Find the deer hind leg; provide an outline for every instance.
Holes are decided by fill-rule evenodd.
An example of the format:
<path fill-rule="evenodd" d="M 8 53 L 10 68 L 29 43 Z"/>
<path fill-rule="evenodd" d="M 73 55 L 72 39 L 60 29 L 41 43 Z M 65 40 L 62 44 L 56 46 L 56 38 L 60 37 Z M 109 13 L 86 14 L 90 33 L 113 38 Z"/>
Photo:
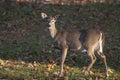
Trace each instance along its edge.
<path fill-rule="evenodd" d="M 103 54 L 105 53 L 99 52 L 98 53 L 102 60 L 104 64 L 105 68 L 106 77 L 110 76 L 108 74 L 107 64 L 106 60 L 106 56 Z"/>
<path fill-rule="evenodd" d="M 101 48 L 97 51 L 98 53 L 98 54 L 102 60 L 104 64 L 105 68 L 106 77 L 109 76 L 108 73 L 107 64 L 106 60 L 106 56 L 104 54 L 102 50 L 102 47 L 99 47 Z"/>
<path fill-rule="evenodd" d="M 63 77 L 63 67 L 67 53 L 68 47 L 67 46 L 63 48 L 62 51 L 61 63 L 60 68 L 60 75 L 58 76 Z"/>
<path fill-rule="evenodd" d="M 96 55 L 95 57 L 94 51 L 90 50 L 87 51 L 87 52 L 90 58 L 90 63 L 85 72 L 85 76 L 87 74 L 92 67 L 96 60 Z"/>
<path fill-rule="evenodd" d="M 98 54 L 102 60 L 104 64 L 105 68 L 106 78 L 108 75 L 109 77 L 108 72 L 107 66 L 106 57 L 103 52 L 102 41 L 100 41 L 100 45 L 98 46 L 100 46 L 97 52 Z"/>

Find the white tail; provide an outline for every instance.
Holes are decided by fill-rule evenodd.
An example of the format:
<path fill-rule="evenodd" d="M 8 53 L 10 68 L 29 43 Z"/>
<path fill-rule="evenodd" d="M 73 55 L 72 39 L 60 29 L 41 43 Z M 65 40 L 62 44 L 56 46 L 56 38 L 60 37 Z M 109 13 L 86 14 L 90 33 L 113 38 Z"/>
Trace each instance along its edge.
<path fill-rule="evenodd" d="M 54 46 L 54 47 L 59 49 L 62 50 L 61 64 L 60 69 L 60 77 L 64 76 L 63 75 L 63 66 L 67 53 L 68 50 L 83 50 L 87 51 L 87 53 L 89 56 L 91 60 L 90 64 L 89 65 L 86 69 L 85 74 L 88 73 L 88 72 L 91 68 L 95 62 L 96 61 L 96 57 L 94 53 L 95 52 L 97 52 L 99 56 L 100 56 L 104 63 L 105 67 L 106 76 L 108 76 L 108 72 L 107 68 L 106 57 L 103 53 L 104 37 L 104 33 L 102 31 L 95 29 L 82 30 L 72 31 L 63 31 L 57 30 L 55 26 L 56 18 L 57 17 L 48 17 L 47 14 L 43 13 L 41 13 L 42 18 L 46 19 L 48 29 L 49 29 L 51 37 L 53 38 Z"/>

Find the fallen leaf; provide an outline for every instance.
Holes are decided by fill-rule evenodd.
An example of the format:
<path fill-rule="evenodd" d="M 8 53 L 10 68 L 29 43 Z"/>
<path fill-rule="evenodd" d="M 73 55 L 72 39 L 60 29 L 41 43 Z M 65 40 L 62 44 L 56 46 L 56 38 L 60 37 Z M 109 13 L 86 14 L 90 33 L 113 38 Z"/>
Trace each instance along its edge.
<path fill-rule="evenodd" d="M 70 67 L 68 66 L 64 66 L 62 67 L 66 70 L 70 70 Z"/>
<path fill-rule="evenodd" d="M 37 65 L 36 61 L 35 60 L 33 65 L 34 65 L 35 68 Z"/>
<path fill-rule="evenodd" d="M 32 63 L 28 63 L 27 66 L 28 68 L 32 68 L 33 70 L 34 67 Z"/>
<path fill-rule="evenodd" d="M 90 75 L 94 75 L 94 72 L 90 71 L 89 72 Z"/>
<path fill-rule="evenodd" d="M 108 67 L 108 72 L 111 73 L 113 73 L 113 70 L 109 68 Z"/>
<path fill-rule="evenodd" d="M 38 67 L 36 66 L 38 66 L 36 62 L 35 60 L 33 65 L 34 67 L 34 71 L 38 71 Z"/>
<path fill-rule="evenodd" d="M 0 61 L 0 65 L 2 65 L 3 67 L 4 63 L 4 62 L 1 58 Z"/>
<path fill-rule="evenodd" d="M 52 59 L 48 59 L 49 64 L 55 64 L 55 61 Z"/>
<path fill-rule="evenodd" d="M 58 71 L 53 73 L 53 77 L 58 77 L 59 76 L 59 72 Z"/>
<path fill-rule="evenodd" d="M 48 77 L 49 76 L 49 72 L 44 72 L 45 76 Z"/>
<path fill-rule="evenodd" d="M 70 55 L 73 62 L 77 61 L 76 60 L 77 55 L 74 53 L 71 55 Z"/>
<path fill-rule="evenodd" d="M 112 57 L 115 53 L 115 50 L 111 49 L 109 52 L 109 53 Z"/>
<path fill-rule="evenodd" d="M 48 53 L 48 52 L 44 47 L 42 50 L 43 53 Z"/>

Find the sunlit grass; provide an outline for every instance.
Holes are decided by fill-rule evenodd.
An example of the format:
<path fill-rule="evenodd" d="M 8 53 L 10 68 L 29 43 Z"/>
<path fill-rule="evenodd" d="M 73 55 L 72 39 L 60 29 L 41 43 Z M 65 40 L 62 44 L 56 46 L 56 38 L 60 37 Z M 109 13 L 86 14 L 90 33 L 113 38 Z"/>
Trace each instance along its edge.
<path fill-rule="evenodd" d="M 22 61 L 15 61 L 11 60 L 9 61 L 3 61 L 5 62 L 1 65 L 3 66 L 0 66 L 0 79 L 25 79 L 29 80 L 30 79 L 60 79 L 58 75 L 59 75 L 59 67 L 60 69 L 59 65 L 54 64 L 38 63 L 26 63 Z M 98 68 L 94 68 L 90 71 L 89 75 L 85 76 L 84 77 L 83 72 L 85 68 L 83 67 L 84 68 L 74 67 L 70 67 L 66 65 L 64 65 L 64 70 L 65 68 L 64 75 L 66 75 L 62 78 L 71 80 L 74 79 L 90 79 L 88 78 L 95 79 L 105 79 L 104 73 L 102 69 L 97 67 Z M 108 80 L 111 79 L 116 79 L 118 77 L 119 79 L 119 76 L 120 72 L 118 71 L 113 70 L 113 72 L 108 79 Z"/>

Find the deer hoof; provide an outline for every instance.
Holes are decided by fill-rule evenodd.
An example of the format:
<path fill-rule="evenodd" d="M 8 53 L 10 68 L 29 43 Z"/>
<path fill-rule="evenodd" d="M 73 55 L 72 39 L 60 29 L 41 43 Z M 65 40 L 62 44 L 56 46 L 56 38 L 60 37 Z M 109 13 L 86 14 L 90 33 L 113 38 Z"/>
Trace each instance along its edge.
<path fill-rule="evenodd" d="M 107 72 L 105 76 L 106 78 L 110 76 L 109 75 Z"/>
<path fill-rule="evenodd" d="M 60 74 L 59 77 L 63 77 L 63 74 Z"/>
<path fill-rule="evenodd" d="M 87 72 L 86 70 L 84 73 L 85 76 L 89 74 L 88 70 Z"/>

